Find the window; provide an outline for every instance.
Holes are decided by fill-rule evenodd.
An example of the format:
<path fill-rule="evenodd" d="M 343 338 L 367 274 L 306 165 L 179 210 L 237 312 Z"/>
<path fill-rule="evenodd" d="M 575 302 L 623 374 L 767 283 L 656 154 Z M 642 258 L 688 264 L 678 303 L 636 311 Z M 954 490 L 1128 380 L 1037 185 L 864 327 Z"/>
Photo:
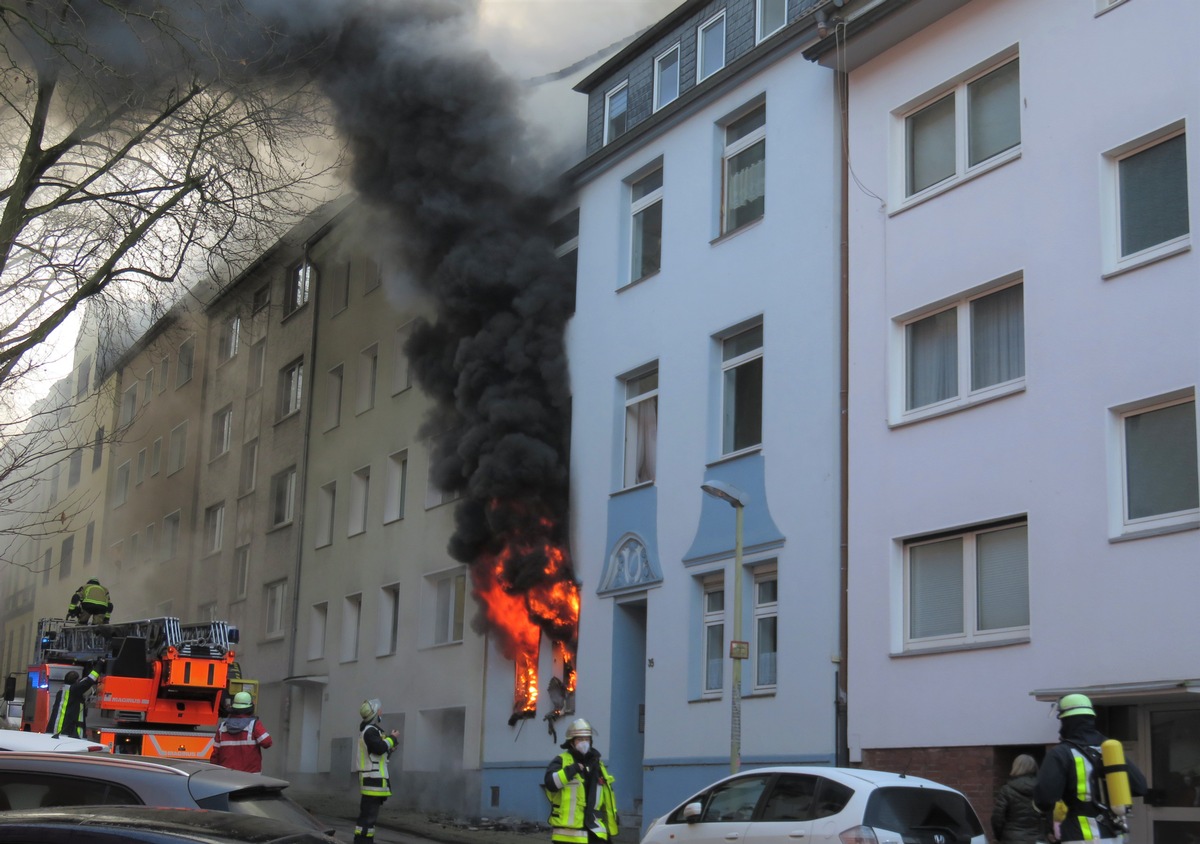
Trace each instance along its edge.
<path fill-rule="evenodd" d="M 787 0 L 757 0 L 757 40 L 761 41 L 778 31 L 786 24 L 787 12 Z"/>
<path fill-rule="evenodd" d="M 1023 284 L 1018 283 L 969 298 L 964 298 L 938 311 L 903 323 L 905 372 L 904 413 L 962 406 L 1011 392 L 1023 386 L 1025 372 L 1023 318 Z M 967 365 L 959 366 L 961 356 Z"/>
<path fill-rule="evenodd" d="M 661 263 L 663 212 L 663 169 L 660 167 L 631 183 L 631 247 L 632 255 L 630 281 L 637 281 L 659 271 Z"/>
<path fill-rule="evenodd" d="M 1190 245 L 1189 207 L 1187 181 L 1186 135 L 1181 121 L 1107 153 L 1104 158 L 1105 220 L 1105 271 L 1115 272 L 1184 250 Z"/>
<path fill-rule="evenodd" d="M 765 209 L 765 155 L 766 105 L 761 105 L 727 125 L 724 130 L 723 175 L 723 209 L 721 231 L 726 234 L 763 217 Z"/>
<path fill-rule="evenodd" d="M 77 448 L 73 450 L 69 459 L 68 478 L 68 487 L 71 488 L 78 484 L 81 478 L 83 456 L 83 452 L 82 448 Z"/>
<path fill-rule="evenodd" d="M 217 340 L 217 355 L 218 363 L 228 361 L 238 353 L 241 326 L 240 317 L 236 314 L 228 316 L 220 323 Z"/>
<path fill-rule="evenodd" d="M 95 534 L 95 521 L 87 523 L 85 534 L 85 538 L 83 554 L 83 564 L 86 568 L 91 562 L 94 554 Z"/>
<path fill-rule="evenodd" d="M 342 397 L 343 377 L 343 365 L 339 365 L 329 370 L 327 382 L 326 407 L 326 430 L 331 429 L 340 425 L 340 413 Z"/>
<path fill-rule="evenodd" d="M 270 299 L 270 284 L 262 286 L 255 291 L 252 298 L 252 313 L 258 313 L 269 305 Z"/>
<path fill-rule="evenodd" d="M 74 535 L 69 535 L 62 542 L 60 554 L 59 579 L 70 577 L 73 564 L 74 539 Z"/>
<path fill-rule="evenodd" d="M 605 99 L 605 117 L 603 142 L 606 144 L 618 138 L 626 132 L 627 128 L 628 85 L 626 81 L 607 93 Z"/>
<path fill-rule="evenodd" d="M 137 408 L 137 384 L 136 382 L 125 390 L 122 395 L 118 426 L 123 427 L 129 424 L 134 418 Z"/>
<path fill-rule="evenodd" d="M 282 419 L 299 411 L 301 406 L 303 386 L 303 360 L 294 362 L 281 370 L 279 378 L 278 418 Z"/>
<path fill-rule="evenodd" d="M 309 634 L 307 658 L 313 660 L 323 658 L 325 650 L 325 645 L 328 616 L 328 603 L 322 602 L 311 607 L 310 615 Z"/>
<path fill-rule="evenodd" d="M 406 345 L 411 334 L 413 324 L 411 322 L 397 328 L 394 337 L 393 357 L 392 390 L 393 395 L 408 389 L 412 386 L 412 382 L 410 362 L 406 350 Z"/>
<path fill-rule="evenodd" d="M 239 494 L 245 494 L 254 490 L 256 485 L 256 472 L 258 441 L 256 439 L 243 445 L 242 449 L 239 478 Z"/>
<path fill-rule="evenodd" d="M 294 517 L 296 477 L 296 468 L 293 466 L 276 475 L 272 479 L 271 489 L 272 503 L 272 527 L 277 527 L 289 524 L 293 521 Z"/>
<path fill-rule="evenodd" d="M 322 297 L 328 296 L 329 312 L 331 316 L 341 312 L 347 308 L 351 269 L 350 262 L 337 265 L 331 269 L 322 285 Z"/>
<path fill-rule="evenodd" d="M 92 471 L 95 472 L 101 467 L 103 458 L 103 450 L 105 442 L 105 428 L 101 425 L 95 432 L 93 444 L 92 467 Z"/>
<path fill-rule="evenodd" d="M 203 553 L 206 555 L 219 552 L 222 546 L 223 540 L 225 509 L 224 501 L 206 508 L 204 522 L 204 543 Z"/>
<path fill-rule="evenodd" d="M 446 490 L 441 487 L 435 476 L 435 463 L 438 450 L 436 443 L 430 443 L 428 450 L 429 466 L 429 475 L 427 480 L 425 506 L 427 510 L 456 500 L 460 497 L 460 492 L 456 490 Z"/>
<path fill-rule="evenodd" d="M 333 543 L 334 518 L 336 501 L 336 482 L 329 482 L 319 488 L 317 504 L 318 509 L 317 518 L 316 547 L 321 548 Z"/>
<path fill-rule="evenodd" d="M 126 461 L 118 466 L 114 481 L 113 498 L 113 504 L 114 508 L 125 504 L 128 498 L 128 494 L 131 470 L 130 461 Z"/>
<path fill-rule="evenodd" d="M 360 352 L 357 382 L 356 405 L 356 413 L 362 413 L 374 407 L 378 365 L 378 347 L 376 343 Z"/>
<path fill-rule="evenodd" d="M 316 270 L 313 264 L 306 259 L 295 265 L 289 270 L 284 307 L 284 317 L 289 316 L 308 302 L 312 286 L 316 279 Z"/>
<path fill-rule="evenodd" d="M 1120 430 L 1121 519 L 1123 532 L 1135 533 L 1178 526 L 1194 526 L 1200 522 L 1200 484 L 1197 467 L 1197 437 L 1196 402 L 1194 392 L 1188 391 L 1185 395 L 1156 400 L 1118 411 Z"/>
<path fill-rule="evenodd" d="M 563 282 L 568 288 L 567 312 L 573 315 L 575 311 L 578 262 L 579 224 L 579 209 L 576 208 L 551 223 L 551 235 L 555 248 L 554 253 L 562 272 Z"/>
<path fill-rule="evenodd" d="M 460 570 L 456 570 L 429 577 L 433 595 L 433 613 L 432 642 L 436 645 L 458 642 L 462 641 L 464 628 L 466 585 L 466 575 Z"/>
<path fill-rule="evenodd" d="M 194 338 L 190 338 L 180 345 L 178 354 L 177 375 L 176 388 L 181 387 L 192 379 L 194 372 L 194 359 L 195 343 Z"/>
<path fill-rule="evenodd" d="M 216 602 L 208 602 L 199 606 L 197 612 L 199 621 L 206 622 L 217 621 L 218 617 L 217 606 Z"/>
<path fill-rule="evenodd" d="M 235 601 L 243 600 L 247 597 L 250 563 L 250 545 L 244 545 L 235 549 L 233 575 L 231 586 L 231 599 Z"/>
<path fill-rule="evenodd" d="M 1019 60 L 1014 58 L 940 91 L 932 102 L 927 98 L 918 108 L 904 115 L 905 183 L 903 197 L 911 197 L 931 188 L 971 174 L 984 166 L 989 167 L 1016 156 L 1021 142 L 1020 119 Z"/>
<path fill-rule="evenodd" d="M 723 669 L 725 653 L 724 627 L 725 621 L 725 609 L 723 576 L 707 577 L 703 582 L 703 651 L 704 681 L 703 688 L 706 696 L 719 696 L 723 688 Z"/>
<path fill-rule="evenodd" d="M 210 460 L 227 453 L 231 449 L 232 437 L 233 415 L 232 406 L 230 405 L 219 410 L 213 414 L 211 426 Z"/>
<path fill-rule="evenodd" d="M 352 275 L 357 279 L 361 280 L 361 284 L 364 295 L 380 287 L 382 276 L 380 264 L 371 257 L 363 256 L 357 256 L 351 260 Z"/>
<path fill-rule="evenodd" d="M 266 344 L 264 339 L 250 347 L 247 380 L 247 395 L 262 388 L 265 368 L 265 352 Z"/>
<path fill-rule="evenodd" d="M 162 535 L 162 557 L 163 561 L 174 559 L 178 553 L 181 524 L 181 513 L 177 511 L 164 517 Z"/>
<path fill-rule="evenodd" d="M 658 398 L 658 369 L 650 371 L 625 379 L 625 417 L 623 486 L 627 488 L 643 483 L 651 482 L 655 479 L 656 465 Z"/>
<path fill-rule="evenodd" d="M 186 454 L 187 432 L 189 422 L 185 421 L 170 431 L 168 447 L 167 468 L 168 475 L 180 470 L 184 466 Z"/>
<path fill-rule="evenodd" d="M 725 63 L 725 15 L 723 11 L 707 21 L 699 27 L 697 41 L 698 56 L 697 61 L 697 82 L 702 81 L 724 67 Z"/>
<path fill-rule="evenodd" d="M 366 529 L 370 481 L 370 467 L 366 466 L 354 472 L 351 477 L 350 502 L 350 508 L 348 528 L 348 535 L 351 536 L 363 533 Z"/>
<path fill-rule="evenodd" d="M 80 364 L 76 370 L 76 390 L 75 394 L 76 398 L 80 398 L 86 394 L 90 386 L 91 359 L 88 355 Z"/>
<path fill-rule="evenodd" d="M 344 663 L 357 660 L 358 656 L 362 598 L 361 593 L 344 597 L 343 604 L 340 661 Z"/>
<path fill-rule="evenodd" d="M 267 638 L 276 638 L 284 635 L 286 614 L 285 608 L 286 592 L 286 580 L 281 580 L 265 585 L 264 590 L 264 633 Z"/>
<path fill-rule="evenodd" d="M 160 470 L 162 445 L 162 438 L 158 437 L 153 440 L 150 455 L 150 466 L 149 471 L 151 476 L 156 476 Z"/>
<path fill-rule="evenodd" d="M 153 391 L 154 379 L 154 369 L 152 368 L 146 371 L 143 380 L 143 391 L 142 404 L 144 406 L 150 402 Z"/>
<path fill-rule="evenodd" d="M 678 43 L 655 59 L 654 90 L 654 110 L 657 111 L 677 99 L 680 92 L 680 49 Z"/>
<path fill-rule="evenodd" d="M 406 449 L 389 455 L 386 470 L 386 479 L 384 523 L 404 518 L 407 486 L 408 453 Z"/>
<path fill-rule="evenodd" d="M 139 553 L 140 547 L 140 539 L 139 534 L 135 531 L 130 537 L 128 543 L 128 559 L 132 562 L 138 562 L 140 559 Z"/>
<path fill-rule="evenodd" d="M 399 586 L 394 584 L 381 587 L 379 604 L 377 638 L 375 656 L 384 656 L 396 653 L 399 629 Z"/>
<path fill-rule="evenodd" d="M 136 469 L 135 474 L 135 485 L 140 485 L 144 482 L 147 459 L 147 453 L 146 449 L 140 449 L 137 455 Z"/>
<path fill-rule="evenodd" d="M 907 541 L 904 548 L 905 609 L 906 613 L 905 639 L 907 648 L 983 643 L 1011 639 L 1014 633 L 1026 632 L 1029 624 L 1027 526 L 1023 521 L 978 527 L 969 530 Z"/>
<path fill-rule="evenodd" d="M 758 325 L 726 338 L 722 342 L 722 454 L 728 454 L 762 444 L 763 365 L 763 325 Z"/>
<path fill-rule="evenodd" d="M 60 466 L 56 464 L 49 469 L 47 481 L 48 505 L 52 506 L 57 502 L 60 473 Z"/>
<path fill-rule="evenodd" d="M 759 689 L 775 688 L 777 681 L 777 654 L 778 588 L 777 571 L 773 565 L 755 572 L 754 583 L 754 637 L 753 646 L 754 668 L 754 688 Z"/>
<path fill-rule="evenodd" d="M 168 382 L 169 370 L 169 356 L 163 358 L 159 363 L 158 392 L 161 393 L 166 390 Z"/>
<path fill-rule="evenodd" d="M 145 538 L 144 549 L 144 555 L 147 561 L 154 561 L 156 552 L 156 524 L 152 523 L 146 526 L 144 533 Z"/>

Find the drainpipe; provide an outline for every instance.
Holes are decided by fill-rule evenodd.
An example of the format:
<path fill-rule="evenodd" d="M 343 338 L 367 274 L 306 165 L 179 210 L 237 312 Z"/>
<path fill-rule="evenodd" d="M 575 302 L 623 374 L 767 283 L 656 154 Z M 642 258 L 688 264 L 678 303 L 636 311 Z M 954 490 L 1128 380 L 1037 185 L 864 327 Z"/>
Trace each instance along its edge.
<path fill-rule="evenodd" d="M 848 585 L 849 451 L 848 372 L 849 350 L 849 230 L 848 207 L 849 185 L 848 138 L 848 73 L 835 69 L 834 76 L 839 113 L 839 125 L 842 147 L 840 174 L 840 470 L 840 561 L 839 662 L 837 671 L 836 706 L 837 733 L 836 748 L 839 766 L 847 766 L 849 761 L 847 704 L 848 644 Z"/>

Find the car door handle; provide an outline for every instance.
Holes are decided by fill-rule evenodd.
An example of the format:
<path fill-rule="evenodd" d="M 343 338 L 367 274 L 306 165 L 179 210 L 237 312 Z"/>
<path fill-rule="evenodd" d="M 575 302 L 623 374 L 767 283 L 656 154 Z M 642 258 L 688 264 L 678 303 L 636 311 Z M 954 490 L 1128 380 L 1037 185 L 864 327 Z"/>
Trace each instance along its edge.
<path fill-rule="evenodd" d="M 797 839 L 806 837 L 806 832 L 803 830 L 794 830 L 788 833 L 789 838 Z"/>
<path fill-rule="evenodd" d="M 724 835 L 725 840 L 734 841 L 740 839 L 740 834 L 735 832 L 731 832 Z"/>

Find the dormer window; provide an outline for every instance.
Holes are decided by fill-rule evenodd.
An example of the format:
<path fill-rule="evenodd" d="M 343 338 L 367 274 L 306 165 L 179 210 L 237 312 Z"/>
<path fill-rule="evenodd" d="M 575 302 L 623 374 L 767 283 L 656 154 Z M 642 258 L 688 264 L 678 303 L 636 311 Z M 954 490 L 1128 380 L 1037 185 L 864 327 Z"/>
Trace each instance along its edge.
<path fill-rule="evenodd" d="M 625 133 L 627 128 L 628 92 L 628 83 L 624 82 L 606 95 L 605 106 L 604 143 L 608 143 L 616 139 Z"/>

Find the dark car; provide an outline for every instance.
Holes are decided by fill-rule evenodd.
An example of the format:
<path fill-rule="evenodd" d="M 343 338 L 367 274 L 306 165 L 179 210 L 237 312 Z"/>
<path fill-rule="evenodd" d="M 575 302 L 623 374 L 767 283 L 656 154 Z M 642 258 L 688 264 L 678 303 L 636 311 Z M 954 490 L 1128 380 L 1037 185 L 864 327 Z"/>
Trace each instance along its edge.
<path fill-rule="evenodd" d="M 13 753 L 0 753 L 0 810 L 51 808 L 65 806 L 140 805 L 210 810 L 258 816 L 328 834 L 333 831 L 284 794 L 288 782 L 267 776 L 231 770 L 204 761 L 103 754 Z"/>
<path fill-rule="evenodd" d="M 282 824 L 275 819 L 202 810 L 135 806 L 79 806 L 54 809 L 38 809 L 0 812 L 0 842 L 38 842 L 42 844 L 122 844 L 127 841 L 145 844 L 328 844 L 329 839 L 322 834 L 305 828 Z"/>

